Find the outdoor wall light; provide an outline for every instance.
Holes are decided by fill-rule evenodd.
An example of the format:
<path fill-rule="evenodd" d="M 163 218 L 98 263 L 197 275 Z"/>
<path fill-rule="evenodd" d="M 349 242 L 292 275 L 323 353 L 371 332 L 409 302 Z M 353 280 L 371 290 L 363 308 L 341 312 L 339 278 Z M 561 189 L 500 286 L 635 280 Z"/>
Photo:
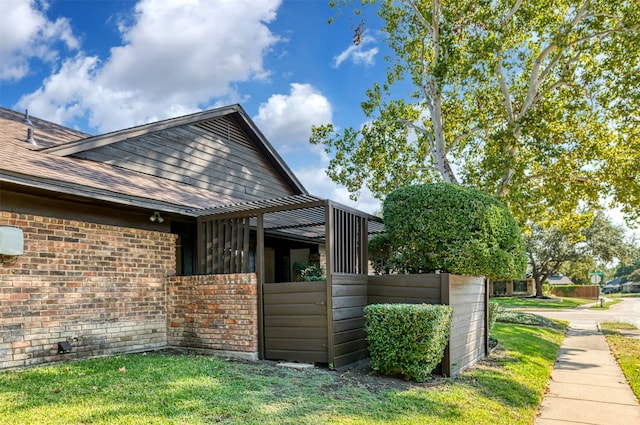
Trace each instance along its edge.
<path fill-rule="evenodd" d="M 69 342 L 65 341 L 60 341 L 62 342 L 58 342 L 57 346 L 57 350 L 59 354 L 65 354 L 70 352 L 72 348 L 71 344 Z"/>
<path fill-rule="evenodd" d="M 23 255 L 24 251 L 24 237 L 22 229 L 10 226 L 0 226 L 0 263 L 13 263 L 17 260 L 18 256 Z"/>
<path fill-rule="evenodd" d="M 161 217 L 160 212 L 156 211 L 150 216 L 149 220 L 152 222 L 153 222 L 163 223 L 165 218 Z"/>

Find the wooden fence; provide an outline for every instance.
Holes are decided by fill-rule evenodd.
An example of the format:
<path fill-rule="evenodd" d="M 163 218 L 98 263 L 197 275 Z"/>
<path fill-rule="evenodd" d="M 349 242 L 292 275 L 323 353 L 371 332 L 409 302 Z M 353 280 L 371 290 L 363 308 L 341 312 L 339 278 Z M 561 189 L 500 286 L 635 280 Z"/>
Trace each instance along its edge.
<path fill-rule="evenodd" d="M 369 276 L 368 295 L 369 304 L 380 303 L 418 303 L 451 305 L 454 311 L 451 326 L 449 344 L 445 352 L 445 357 L 440 365 L 439 372 L 447 376 L 455 376 L 461 371 L 467 368 L 486 355 L 488 351 L 488 343 L 487 288 L 484 278 L 449 274 L 421 274 L 419 275 L 401 275 Z"/>
<path fill-rule="evenodd" d="M 335 273 L 331 275 L 329 289 L 326 282 L 305 282 L 264 284 L 264 335 L 265 355 L 267 359 L 327 363 L 339 370 L 368 357 L 366 337 L 364 326 L 363 308 L 368 304 L 387 303 L 418 303 L 451 305 L 454 309 L 449 343 L 443 360 L 437 372 L 447 376 L 455 376 L 487 354 L 488 337 L 487 332 L 487 288 L 483 278 L 444 274 L 369 276 Z"/>
<path fill-rule="evenodd" d="M 593 299 L 598 299 L 600 295 L 600 285 L 550 285 L 550 294 L 560 297 L 582 298 Z"/>

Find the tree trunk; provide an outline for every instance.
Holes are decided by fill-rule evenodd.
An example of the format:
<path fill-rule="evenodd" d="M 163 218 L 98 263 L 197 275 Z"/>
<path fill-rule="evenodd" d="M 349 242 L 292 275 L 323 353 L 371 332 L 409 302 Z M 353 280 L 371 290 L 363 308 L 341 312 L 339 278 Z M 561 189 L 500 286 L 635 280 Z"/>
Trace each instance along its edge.
<path fill-rule="evenodd" d="M 543 291 L 543 276 L 539 275 L 534 275 L 534 278 L 536 290 L 536 297 L 542 297 L 544 296 Z"/>

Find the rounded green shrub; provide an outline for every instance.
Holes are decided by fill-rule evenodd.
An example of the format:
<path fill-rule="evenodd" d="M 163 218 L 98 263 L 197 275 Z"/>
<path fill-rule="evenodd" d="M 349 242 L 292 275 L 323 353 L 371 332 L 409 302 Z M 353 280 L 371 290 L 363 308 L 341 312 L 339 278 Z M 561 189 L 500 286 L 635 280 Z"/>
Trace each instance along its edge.
<path fill-rule="evenodd" d="M 509 211 L 499 200 L 476 189 L 448 183 L 432 183 L 404 187 L 394 191 L 387 196 L 383 205 L 383 218 L 391 251 L 395 253 L 405 269 L 411 272 L 431 272 L 436 270 L 455 274 L 484 276 L 490 279 L 507 279 L 523 277 L 526 267 L 526 252 L 521 232 Z"/>

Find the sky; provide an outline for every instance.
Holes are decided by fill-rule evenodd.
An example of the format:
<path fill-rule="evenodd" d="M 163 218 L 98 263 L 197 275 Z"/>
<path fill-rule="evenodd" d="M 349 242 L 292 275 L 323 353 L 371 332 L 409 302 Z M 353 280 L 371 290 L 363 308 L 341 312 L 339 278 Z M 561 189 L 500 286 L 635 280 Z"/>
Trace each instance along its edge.
<path fill-rule="evenodd" d="M 368 87 L 384 78 L 386 67 L 384 60 L 385 46 L 376 30 L 381 25 L 374 8 L 366 8 L 360 17 L 346 11 L 340 16 L 325 0 L 0 0 L 0 105 L 18 111 L 29 110 L 30 115 L 52 121 L 93 135 L 236 103 L 243 107 L 310 193 L 371 212 L 379 210 L 379 203 L 365 189 L 357 203 L 352 202 L 347 191 L 330 180 L 324 171 L 330 159 L 322 148 L 308 143 L 312 126 L 332 123 L 338 128 L 359 127 L 364 120 L 360 107 Z M 366 29 L 361 44 L 353 44 L 354 29 L 363 21 Z"/>
<path fill-rule="evenodd" d="M 155 121 L 237 103 L 243 107 L 310 193 L 373 213 L 380 210 L 380 204 L 364 187 L 357 202 L 352 202 L 346 189 L 335 184 L 324 174 L 329 158 L 322 148 L 308 143 L 312 126 L 332 123 L 338 129 L 361 126 L 365 120 L 360 108 L 366 91 L 376 81 L 383 81 L 386 73 L 385 56 L 391 54 L 384 43 L 375 7 L 365 7 L 358 17 L 346 9 L 341 15 L 322 0 L 0 0 L 0 105 L 18 111 L 28 109 L 30 114 L 94 135 Z M 354 30 L 362 22 L 365 33 L 357 47 L 353 42 Z M 610 215 L 616 223 L 622 224 L 622 214 L 611 210 Z"/>

